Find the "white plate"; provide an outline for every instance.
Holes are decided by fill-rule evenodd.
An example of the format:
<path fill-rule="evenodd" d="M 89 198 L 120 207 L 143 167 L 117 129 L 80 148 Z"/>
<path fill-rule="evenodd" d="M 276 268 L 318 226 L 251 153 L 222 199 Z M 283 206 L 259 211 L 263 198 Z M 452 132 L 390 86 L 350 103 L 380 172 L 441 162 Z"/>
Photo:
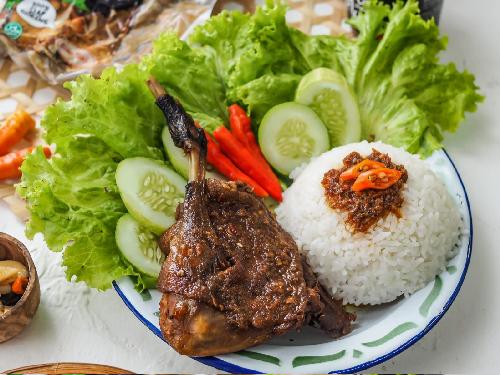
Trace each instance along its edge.
<path fill-rule="evenodd" d="M 359 311 L 355 327 L 350 334 L 337 340 L 331 341 L 318 330 L 307 328 L 301 333 L 296 333 L 277 338 L 265 344 L 238 353 L 194 359 L 221 370 L 234 373 L 350 373 L 360 371 L 392 358 L 422 338 L 444 315 L 456 297 L 464 280 L 471 256 L 473 228 L 469 203 L 465 189 L 459 174 L 447 153 L 443 150 L 435 152 L 426 162 L 442 179 L 459 206 L 466 230 L 461 239 L 458 253 L 449 263 L 446 270 L 424 288 L 409 297 L 390 304 Z M 132 283 L 127 277 L 114 283 L 115 289 L 129 309 L 154 333 L 161 338 L 158 317 L 158 308 L 161 295 L 157 290 L 151 290 L 149 300 L 135 291 Z"/>

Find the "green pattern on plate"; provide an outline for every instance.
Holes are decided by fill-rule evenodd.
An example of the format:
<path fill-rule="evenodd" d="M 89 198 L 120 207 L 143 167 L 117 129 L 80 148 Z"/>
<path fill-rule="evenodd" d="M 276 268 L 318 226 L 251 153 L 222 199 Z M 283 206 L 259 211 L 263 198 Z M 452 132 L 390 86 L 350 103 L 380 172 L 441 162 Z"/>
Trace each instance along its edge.
<path fill-rule="evenodd" d="M 261 361 L 273 364 L 279 366 L 280 366 L 280 359 L 276 357 L 269 355 L 251 351 L 243 350 L 236 353 L 235 354 L 250 358 L 252 359 Z"/>
<path fill-rule="evenodd" d="M 436 276 L 435 280 L 434 285 L 431 291 L 420 307 L 419 310 L 420 314 L 424 317 L 428 315 L 430 307 L 436 299 L 440 293 L 442 288 L 443 283 L 440 277 Z"/>
<path fill-rule="evenodd" d="M 363 354 L 363 352 L 355 349 L 353 351 L 353 356 L 354 358 L 358 358 L 362 356 Z"/>
<path fill-rule="evenodd" d="M 152 314 L 158 317 L 160 316 L 160 312 L 158 311 L 157 311 Z"/>
<path fill-rule="evenodd" d="M 321 356 L 299 356 L 293 359 L 292 365 L 294 368 L 297 367 L 301 366 L 314 364 L 328 362 L 337 360 L 341 358 L 345 355 L 346 351 L 344 350 L 334 354 Z"/>
<path fill-rule="evenodd" d="M 446 267 L 446 269 L 449 274 L 453 274 L 457 271 L 457 267 L 455 266 L 450 266 Z"/>
<path fill-rule="evenodd" d="M 369 347 L 374 347 L 379 346 L 383 344 L 397 336 L 411 329 L 417 328 L 419 326 L 413 322 L 405 322 L 396 327 L 387 334 L 381 338 L 376 340 L 364 343 L 362 344 Z"/>

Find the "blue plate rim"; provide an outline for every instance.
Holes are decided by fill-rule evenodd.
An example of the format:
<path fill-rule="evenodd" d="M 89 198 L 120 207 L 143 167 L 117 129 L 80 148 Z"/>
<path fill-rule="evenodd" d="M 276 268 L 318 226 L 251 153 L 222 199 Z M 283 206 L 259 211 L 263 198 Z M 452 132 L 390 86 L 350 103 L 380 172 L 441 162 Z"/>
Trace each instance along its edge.
<path fill-rule="evenodd" d="M 337 373 L 344 374 L 361 371 L 382 363 L 394 357 L 410 347 L 421 339 L 438 323 L 448 310 L 456 298 L 466 277 L 472 254 L 473 240 L 473 229 L 472 212 L 468 195 L 462 178 L 455 164 L 446 150 L 443 147 L 442 150 L 451 164 L 458 178 L 464 194 L 469 220 L 469 240 L 465 265 L 459 281 L 454 291 L 439 314 L 434 317 L 426 326 L 423 330 L 419 332 L 407 341 L 392 351 L 384 355 L 370 361 L 365 362 L 356 366 L 345 369 L 332 371 L 329 374 Z M 223 371 L 235 374 L 264 374 L 261 372 L 242 367 L 212 356 L 207 357 L 189 357 L 199 362 Z M 146 327 L 162 340 L 168 343 L 163 337 L 160 330 L 150 323 L 132 304 L 123 293 L 115 281 L 113 281 L 113 286 L 115 290 L 127 307 Z"/>

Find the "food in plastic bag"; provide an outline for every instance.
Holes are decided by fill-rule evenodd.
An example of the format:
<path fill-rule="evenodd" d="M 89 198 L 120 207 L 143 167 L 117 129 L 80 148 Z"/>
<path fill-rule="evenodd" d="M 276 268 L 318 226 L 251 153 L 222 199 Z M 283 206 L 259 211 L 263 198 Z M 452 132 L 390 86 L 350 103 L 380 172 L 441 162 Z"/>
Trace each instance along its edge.
<path fill-rule="evenodd" d="M 122 44 L 126 38 L 136 40 L 143 27 L 150 41 L 167 28 L 175 30 L 175 25 L 169 25 L 170 19 L 174 19 L 194 12 L 198 15 L 207 8 L 199 4 L 187 2 L 184 4 L 176 3 L 166 0 L 0 0 L 0 55 L 3 46 L 7 54 L 17 65 L 33 69 L 42 79 L 55 84 L 84 73 L 98 74 L 104 67 L 117 61 L 118 56 L 121 64 L 139 52 L 129 48 L 123 53 Z M 135 40 L 129 40 L 128 46 L 141 47 Z M 128 35 L 133 31 L 137 32 L 133 38 Z"/>

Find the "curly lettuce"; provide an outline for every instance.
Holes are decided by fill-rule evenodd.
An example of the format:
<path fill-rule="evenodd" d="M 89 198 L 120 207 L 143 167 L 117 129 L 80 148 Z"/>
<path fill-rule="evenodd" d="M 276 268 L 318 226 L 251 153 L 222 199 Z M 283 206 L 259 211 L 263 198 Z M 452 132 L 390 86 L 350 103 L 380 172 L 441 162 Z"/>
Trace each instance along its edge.
<path fill-rule="evenodd" d="M 68 278 L 75 276 L 76 280 L 86 282 L 89 286 L 100 289 L 110 288 L 111 281 L 126 276 L 136 277 L 138 289 L 142 289 L 151 284 L 137 272 L 121 257 L 115 241 L 115 229 L 117 220 L 127 212 L 118 192 L 115 180 L 115 171 L 118 163 L 127 157 L 142 156 L 163 160 L 160 135 L 164 122 L 161 112 L 155 106 L 153 97 L 144 83 L 147 74 L 132 64 L 119 73 L 112 69 L 105 70 L 99 80 L 88 76 L 82 76 L 65 86 L 72 91 L 72 99 L 67 102 L 60 101 L 48 108 L 42 122 L 47 142 L 57 144 L 57 154 L 48 161 L 40 150 L 29 156 L 22 166 L 22 180 L 16 190 L 26 199 L 31 216 L 27 224 L 27 236 L 32 237 L 39 232 L 43 233 L 47 244 L 52 251 L 64 251 L 63 260 Z"/>
<path fill-rule="evenodd" d="M 212 56 L 216 63 L 218 73 L 224 83 L 228 98 L 237 100 L 238 98 L 234 90 L 238 87 L 267 74 L 302 73 L 307 72 L 307 66 L 291 42 L 290 30 L 285 21 L 286 7 L 278 2 L 268 2 L 266 8 L 258 7 L 254 15 L 242 14 L 238 12 L 232 12 L 224 11 L 219 15 L 210 19 L 204 24 L 196 28 L 189 38 L 189 42 L 193 47 L 198 48 L 208 56 Z"/>
<path fill-rule="evenodd" d="M 483 100 L 474 81 L 474 77 L 467 71 L 459 72 L 454 64 L 441 64 L 437 54 L 447 47 L 446 37 L 440 37 L 438 28 L 433 20 L 425 21 L 420 16 L 417 1 L 398 2 L 391 8 L 374 0 L 370 0 L 365 5 L 360 15 L 350 20 L 350 24 L 359 32 L 358 38 L 351 40 L 341 37 L 335 49 L 341 69 L 358 98 L 364 139 L 380 140 L 393 145 L 403 147 L 410 152 L 428 156 L 434 151 L 442 147 L 443 133 L 447 131 L 456 131 L 466 112 L 475 112 L 478 102 Z"/>
<path fill-rule="evenodd" d="M 217 72 L 216 63 L 213 57 L 204 53 L 199 49 L 190 47 L 186 42 L 180 40 L 175 33 L 167 33 L 160 36 L 154 43 L 153 52 L 144 58 L 141 64 L 142 69 L 154 77 L 166 88 L 168 92 L 179 100 L 187 111 L 197 120 L 211 130 L 220 125 L 225 123 L 227 119 L 225 90 L 223 81 Z"/>

